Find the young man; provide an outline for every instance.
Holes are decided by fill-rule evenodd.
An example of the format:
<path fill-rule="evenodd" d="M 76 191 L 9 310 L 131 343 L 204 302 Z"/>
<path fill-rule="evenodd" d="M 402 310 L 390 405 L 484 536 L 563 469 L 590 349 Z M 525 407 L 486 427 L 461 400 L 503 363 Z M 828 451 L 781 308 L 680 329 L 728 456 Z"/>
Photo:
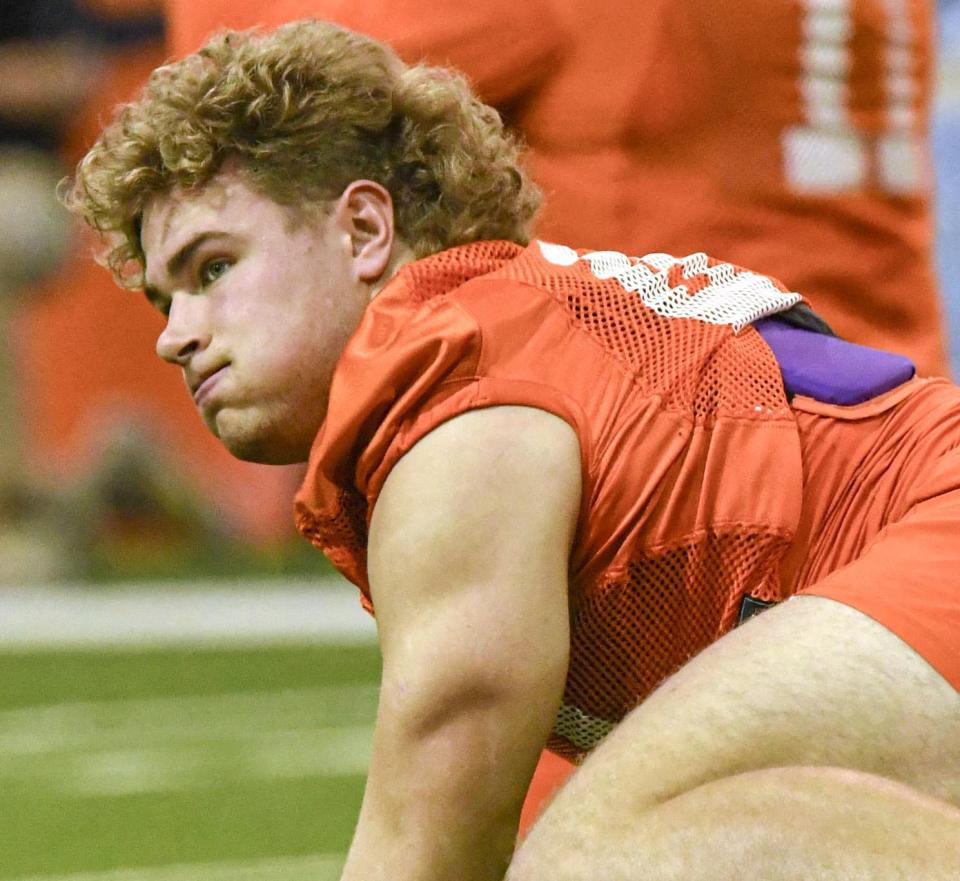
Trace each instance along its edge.
<path fill-rule="evenodd" d="M 630 257 L 528 240 L 538 197 L 498 119 L 449 71 L 405 66 L 383 45 L 331 25 L 301 21 L 265 37 L 233 33 L 154 75 L 141 100 L 122 110 L 81 164 L 65 201 L 111 242 L 105 259 L 125 285 L 142 288 L 168 319 L 157 352 L 180 367 L 204 421 L 235 455 L 263 463 L 310 462 L 297 502 L 298 527 L 357 585 L 377 619 L 383 655 L 383 683 L 367 789 L 344 879 L 602 879 L 957 878 L 960 861 L 960 532 L 960 391 L 944 380 L 916 380 L 909 361 L 836 340 L 793 292 L 769 278 L 700 255 Z M 520 803 L 540 750 L 545 742 L 583 765 L 511 860 Z M 744 626 L 738 621 L 791 596 Z"/>

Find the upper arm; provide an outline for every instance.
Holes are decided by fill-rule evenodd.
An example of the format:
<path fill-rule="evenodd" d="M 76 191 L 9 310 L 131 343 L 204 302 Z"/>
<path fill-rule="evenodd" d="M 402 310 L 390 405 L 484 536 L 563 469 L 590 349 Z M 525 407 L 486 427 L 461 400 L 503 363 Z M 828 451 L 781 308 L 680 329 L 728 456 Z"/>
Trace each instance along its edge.
<path fill-rule="evenodd" d="M 403 724 L 426 734 L 465 706 L 522 706 L 537 739 L 547 736 L 566 676 L 568 656 L 567 564 L 580 501 L 580 453 L 576 436 L 568 424 L 543 410 L 511 406 L 472 411 L 443 424 L 417 443 L 393 468 L 378 499 L 370 527 L 368 567 L 384 662 L 381 714 L 403 717 Z"/>

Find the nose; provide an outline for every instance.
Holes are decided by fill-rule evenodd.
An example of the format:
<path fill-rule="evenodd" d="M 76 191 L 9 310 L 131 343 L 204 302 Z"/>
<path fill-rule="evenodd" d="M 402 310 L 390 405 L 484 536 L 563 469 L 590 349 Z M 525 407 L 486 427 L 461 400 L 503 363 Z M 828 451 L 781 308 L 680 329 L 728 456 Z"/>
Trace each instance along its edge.
<path fill-rule="evenodd" d="M 172 298 L 166 326 L 157 339 L 156 351 L 160 358 L 170 363 L 185 366 L 194 355 L 203 350 L 209 345 L 211 338 L 202 298 L 176 292 Z"/>

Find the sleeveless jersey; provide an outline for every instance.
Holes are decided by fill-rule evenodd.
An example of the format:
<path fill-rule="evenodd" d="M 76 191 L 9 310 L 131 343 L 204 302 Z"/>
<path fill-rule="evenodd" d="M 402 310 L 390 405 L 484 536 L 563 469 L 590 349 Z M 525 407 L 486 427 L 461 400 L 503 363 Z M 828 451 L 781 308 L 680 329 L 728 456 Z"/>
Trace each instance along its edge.
<path fill-rule="evenodd" d="M 801 449 L 775 357 L 751 322 L 788 308 L 801 300 L 775 280 L 696 254 L 680 260 L 658 253 L 637 260 L 615 252 L 585 252 L 537 241 L 527 248 L 505 242 L 482 242 L 440 253 L 405 266 L 371 303 L 333 375 L 328 416 L 314 445 L 305 481 L 296 499 L 297 525 L 361 591 L 366 608 L 372 610 L 365 558 L 368 520 L 391 467 L 424 435 L 444 421 L 469 410 L 502 404 L 538 406 L 565 419 L 576 431 L 582 451 L 583 501 L 570 561 L 571 657 L 564 699 L 549 746 L 566 757 L 579 759 L 671 672 L 734 626 L 744 593 L 772 601 L 781 598 L 778 565 L 798 525 L 802 490 Z"/>

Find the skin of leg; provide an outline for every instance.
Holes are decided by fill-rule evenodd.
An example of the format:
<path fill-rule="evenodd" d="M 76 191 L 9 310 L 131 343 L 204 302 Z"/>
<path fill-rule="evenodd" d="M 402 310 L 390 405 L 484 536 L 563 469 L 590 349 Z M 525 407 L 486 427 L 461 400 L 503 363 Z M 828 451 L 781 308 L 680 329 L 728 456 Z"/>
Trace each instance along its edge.
<path fill-rule="evenodd" d="M 581 851 L 546 860 L 521 851 L 506 878 L 510 881 L 757 881 L 956 881 L 960 876 L 960 810 L 890 780 L 844 769 L 791 767 L 754 771 L 714 781 L 671 799 L 644 814 L 629 829 L 621 827 L 615 840 L 606 840 L 603 850 Z"/>
<path fill-rule="evenodd" d="M 705 785 L 748 772 L 781 767 L 834 767 L 890 779 L 947 806 L 960 804 L 960 694 L 911 648 L 872 619 L 850 607 L 820 597 L 797 597 L 752 619 L 697 656 L 622 721 L 559 792 L 516 854 L 514 881 L 539 878 L 537 866 L 551 867 L 604 855 L 630 839 L 652 811 L 682 795 L 694 800 Z M 606 878 L 588 871 L 582 878 Z"/>

